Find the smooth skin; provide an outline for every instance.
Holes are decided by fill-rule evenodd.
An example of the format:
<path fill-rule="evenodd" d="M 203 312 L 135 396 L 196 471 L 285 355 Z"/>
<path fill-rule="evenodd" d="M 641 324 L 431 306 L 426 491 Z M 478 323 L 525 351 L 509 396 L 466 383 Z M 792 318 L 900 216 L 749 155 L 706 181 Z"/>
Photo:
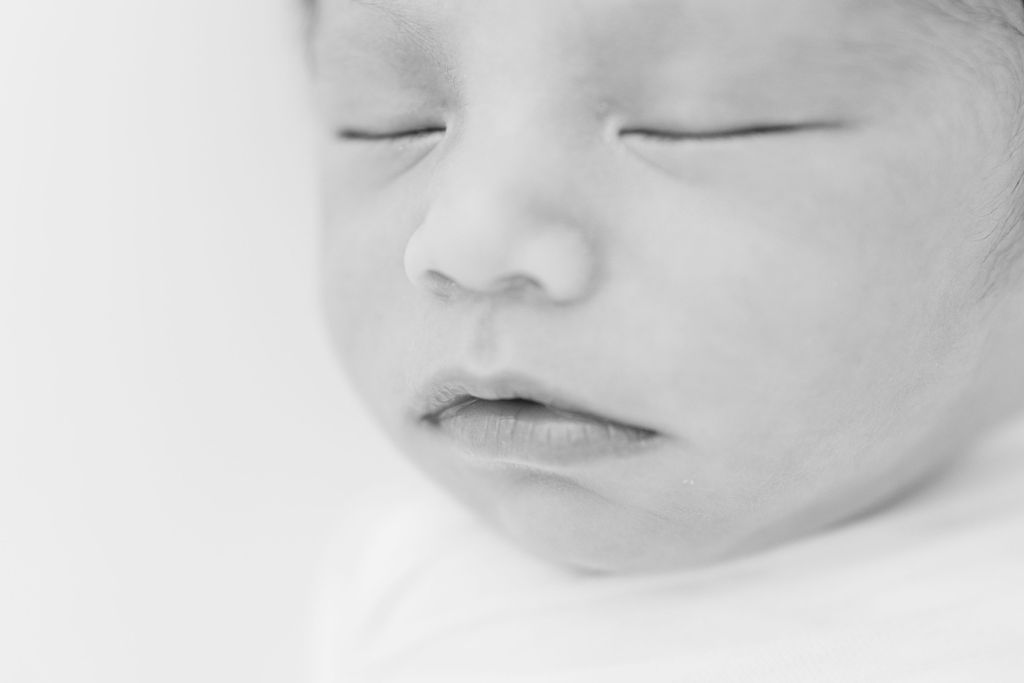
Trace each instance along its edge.
<path fill-rule="evenodd" d="M 322 256 L 325 307 L 336 350 L 376 417 L 408 457 L 507 536 L 554 562 L 593 572 L 660 571 L 701 564 L 789 541 L 873 511 L 925 484 L 987 426 L 1024 405 L 1024 368 L 1015 346 L 1024 340 L 1018 243 L 1024 206 L 1021 102 L 1024 96 L 1024 9 L 1014 2 L 897 2 L 877 0 L 329 0 L 319 8 L 313 37 L 317 87 L 323 107 L 325 225 Z M 505 467 L 475 461 L 420 421 L 415 401 L 434 375 L 454 368 L 484 377 L 514 371 L 586 400 L 608 416 L 657 431 L 663 439 L 651 453 L 574 467 Z"/>

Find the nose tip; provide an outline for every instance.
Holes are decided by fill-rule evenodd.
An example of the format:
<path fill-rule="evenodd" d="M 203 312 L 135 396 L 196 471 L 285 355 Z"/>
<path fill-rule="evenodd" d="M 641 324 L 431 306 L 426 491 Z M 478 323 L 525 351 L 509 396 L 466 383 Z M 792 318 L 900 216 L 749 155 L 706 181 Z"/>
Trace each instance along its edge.
<path fill-rule="evenodd" d="M 564 225 L 503 235 L 482 231 L 468 233 L 446 232 L 425 224 L 413 234 L 406 246 L 404 264 L 407 277 L 417 287 L 443 298 L 449 298 L 458 293 L 471 293 L 483 295 L 511 294 L 540 297 L 554 303 L 566 303 L 584 298 L 593 278 L 593 268 L 590 248 L 582 234 Z"/>

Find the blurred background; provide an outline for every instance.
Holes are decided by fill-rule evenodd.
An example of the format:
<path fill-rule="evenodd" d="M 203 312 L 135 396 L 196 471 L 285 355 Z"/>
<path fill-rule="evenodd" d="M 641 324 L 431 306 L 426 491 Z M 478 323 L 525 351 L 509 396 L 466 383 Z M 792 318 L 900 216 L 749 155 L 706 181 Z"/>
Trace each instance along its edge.
<path fill-rule="evenodd" d="M 317 183 L 298 0 L 54 0 L 3 3 L 0 9 L 0 681 L 46 681 L 296 681 L 308 679 L 311 599 L 320 555 L 353 490 L 398 472 L 394 457 L 353 400 L 333 362 L 318 315 L 315 266 Z"/>

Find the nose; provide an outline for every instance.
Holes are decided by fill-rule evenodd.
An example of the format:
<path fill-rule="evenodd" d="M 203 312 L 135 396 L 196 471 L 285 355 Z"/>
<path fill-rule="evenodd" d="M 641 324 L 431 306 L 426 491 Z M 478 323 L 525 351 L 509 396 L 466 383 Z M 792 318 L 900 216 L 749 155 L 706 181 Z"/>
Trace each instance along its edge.
<path fill-rule="evenodd" d="M 404 263 L 407 278 L 418 288 L 443 298 L 459 294 L 528 296 L 553 303 L 566 304 L 585 298 L 595 283 L 596 265 L 592 238 L 583 227 L 569 218 L 571 212 L 560 210 L 546 193 L 515 187 L 515 183 L 483 182 L 479 179 L 451 183 L 447 192 L 440 192 L 406 245 Z"/>

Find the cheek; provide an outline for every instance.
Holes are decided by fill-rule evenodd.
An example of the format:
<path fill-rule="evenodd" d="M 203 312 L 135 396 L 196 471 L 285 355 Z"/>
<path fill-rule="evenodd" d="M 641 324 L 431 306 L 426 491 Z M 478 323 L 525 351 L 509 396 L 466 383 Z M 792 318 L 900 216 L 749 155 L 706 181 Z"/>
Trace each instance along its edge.
<path fill-rule="evenodd" d="M 678 190 L 648 193 L 642 207 L 630 206 L 620 218 L 643 216 L 628 238 L 615 245 L 617 282 L 611 285 L 616 307 L 631 319 L 627 329 L 658 330 L 640 342 L 620 341 L 648 370 L 657 404 L 674 406 L 681 427 L 715 445 L 710 450 L 747 451 L 749 443 L 790 453 L 788 439 L 870 432 L 907 406 L 907 396 L 941 393 L 962 368 L 961 350 L 972 329 L 970 282 L 981 260 L 981 245 L 964 244 L 970 215 L 958 197 L 964 190 L 955 174 L 938 177 L 919 162 L 879 163 L 877 156 L 819 153 L 777 159 L 774 167 L 760 167 L 746 178 L 739 172 L 715 191 L 687 196 Z M 904 149 L 899 158 L 916 159 Z"/>
<path fill-rule="evenodd" d="M 333 347 L 356 385 L 375 409 L 384 403 L 383 392 L 392 390 L 394 373 L 391 368 L 407 354 L 408 336 L 401 331 L 417 324 L 415 317 L 414 292 L 404 275 L 403 256 L 407 234 L 416 223 L 416 208 L 402 199 L 402 194 L 361 192 L 334 177 L 333 189 L 328 193 L 319 257 L 321 297 Z"/>

